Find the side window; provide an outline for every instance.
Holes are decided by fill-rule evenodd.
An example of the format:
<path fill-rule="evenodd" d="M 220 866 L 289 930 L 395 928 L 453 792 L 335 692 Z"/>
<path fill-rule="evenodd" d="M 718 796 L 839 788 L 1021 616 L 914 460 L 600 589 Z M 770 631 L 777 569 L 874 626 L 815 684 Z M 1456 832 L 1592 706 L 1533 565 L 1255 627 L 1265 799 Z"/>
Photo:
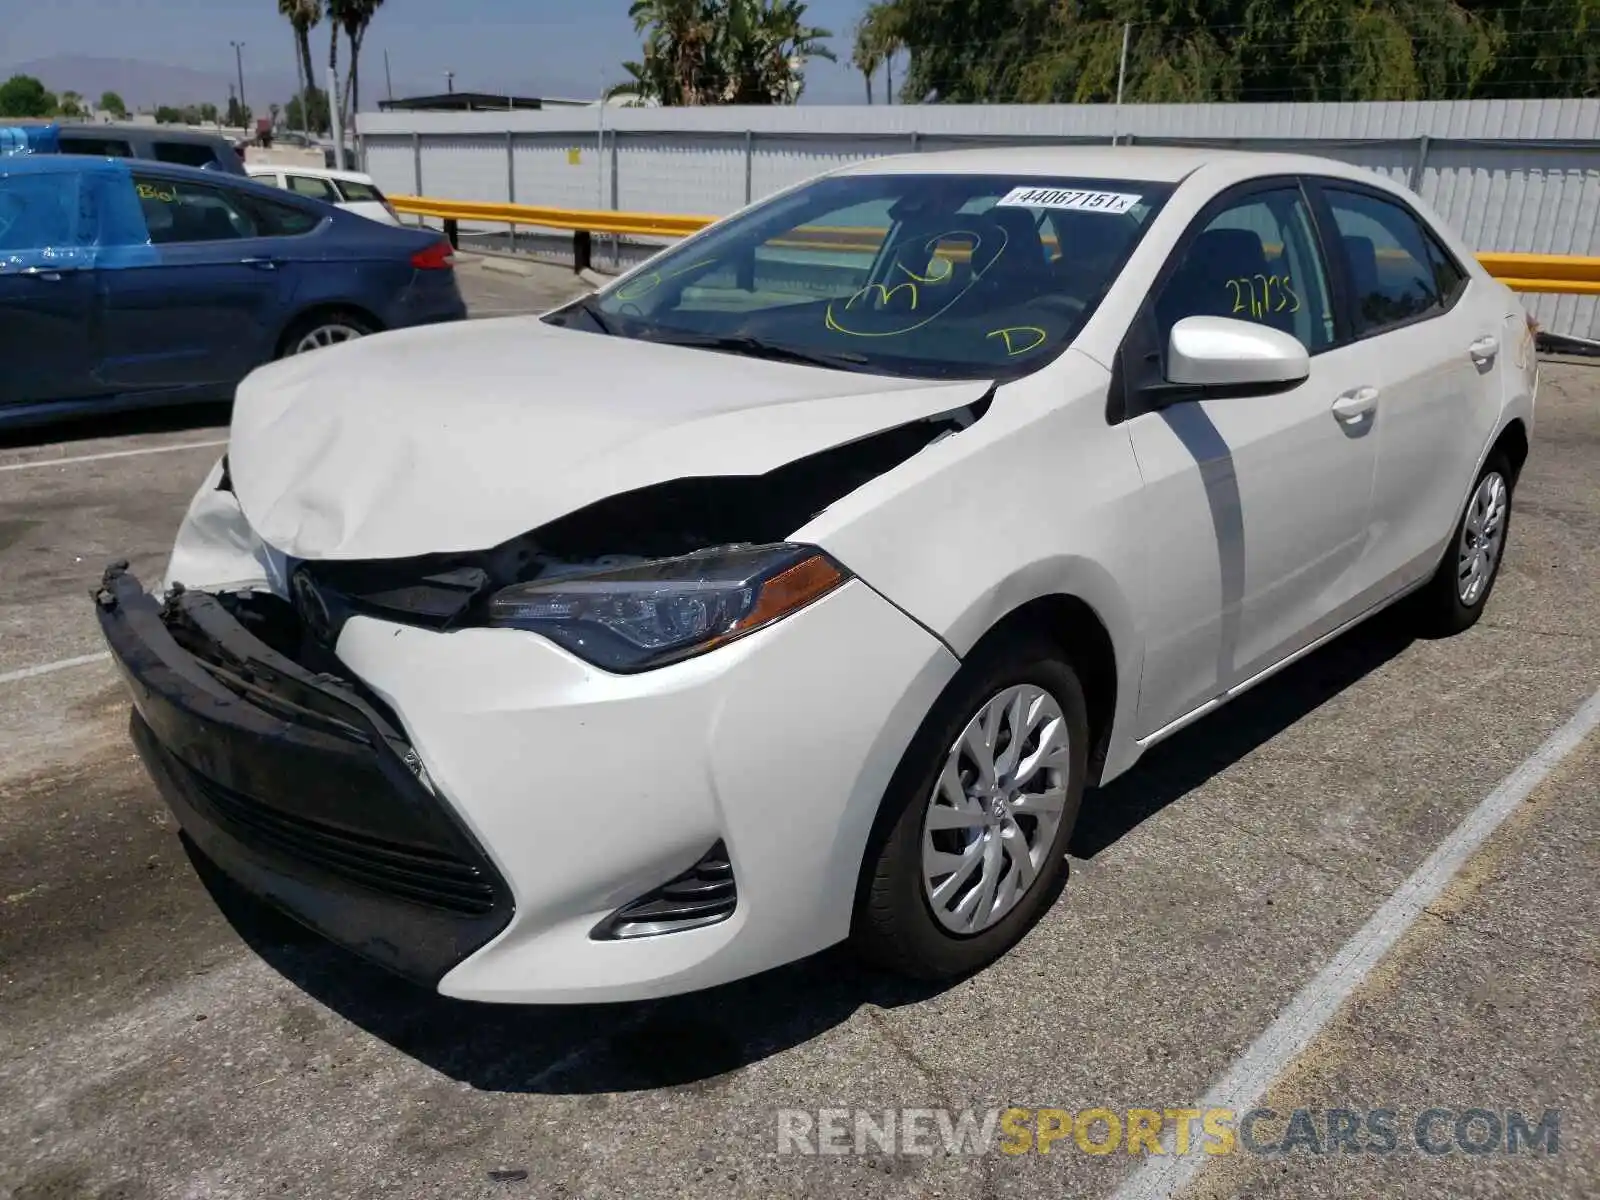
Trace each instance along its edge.
<path fill-rule="evenodd" d="M 217 160 L 216 155 L 211 147 L 202 143 L 167 141 L 157 141 L 153 143 L 154 157 L 158 161 L 199 168 L 215 164 Z"/>
<path fill-rule="evenodd" d="M 133 157 L 131 145 L 125 140 L 101 137 L 63 136 L 58 140 L 63 153 L 101 157 L 112 157 L 129 158 Z"/>
<path fill-rule="evenodd" d="M 285 176 L 290 192 L 327 203 L 339 203 L 340 197 L 328 180 L 316 177 L 289 174 Z"/>
<path fill-rule="evenodd" d="M 300 236 L 311 232 L 322 224 L 323 217 L 290 204 L 282 204 L 255 196 L 239 197 L 239 203 L 246 208 L 254 220 L 258 237 L 287 237 Z"/>
<path fill-rule="evenodd" d="M 0 176 L 0 259 L 12 252 L 40 250 L 92 244 L 94 231 L 92 205 L 87 189 L 80 191 L 77 177 L 69 174 Z"/>
<path fill-rule="evenodd" d="M 1291 187 L 1249 193 L 1216 213 L 1179 253 L 1182 257 L 1154 303 L 1161 346 L 1165 347 L 1173 325 L 1189 316 L 1218 316 L 1263 323 L 1293 335 L 1313 353 L 1332 345 L 1336 333 L 1326 272 L 1319 252 L 1308 207 L 1299 188 Z"/>
<path fill-rule="evenodd" d="M 1414 216 L 1401 205 L 1365 193 L 1327 188 L 1325 193 L 1332 212 L 1354 294 L 1358 335 L 1371 334 L 1444 308 L 1444 300 L 1427 238 Z"/>
<path fill-rule="evenodd" d="M 1430 235 L 1425 239 L 1436 286 L 1444 306 L 1450 307 L 1468 284 L 1468 276 L 1436 237 Z"/>
<path fill-rule="evenodd" d="M 233 240 L 259 236 L 255 221 L 249 212 L 222 189 L 136 173 L 132 180 L 145 217 L 151 241 L 156 244 Z"/>

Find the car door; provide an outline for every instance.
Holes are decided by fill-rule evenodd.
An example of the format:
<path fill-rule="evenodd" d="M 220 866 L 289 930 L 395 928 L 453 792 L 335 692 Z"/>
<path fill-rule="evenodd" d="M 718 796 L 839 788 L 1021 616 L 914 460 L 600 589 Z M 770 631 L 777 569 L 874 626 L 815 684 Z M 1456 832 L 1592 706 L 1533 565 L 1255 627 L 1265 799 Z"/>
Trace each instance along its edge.
<path fill-rule="evenodd" d="M 1141 735 L 1155 733 L 1309 643 L 1348 616 L 1365 548 L 1376 459 L 1370 412 L 1363 411 L 1368 364 L 1340 318 L 1313 208 L 1297 179 L 1279 177 L 1225 192 L 1199 215 L 1173 253 L 1123 347 L 1120 371 L 1126 386 L 1129 437 L 1142 474 L 1147 574 L 1146 664 L 1140 699 Z M 1187 316 L 1218 316 L 1268 324 L 1297 337 L 1310 353 L 1310 376 L 1298 385 L 1266 394 L 1142 401 L 1140 383 L 1163 382 L 1166 347 L 1172 326 Z"/>
<path fill-rule="evenodd" d="M 93 196 L 84 193 L 78 172 L 32 173 L 0 173 L 0 407 L 79 398 L 91 393 L 94 225 Z"/>
<path fill-rule="evenodd" d="M 1335 269 L 1343 273 L 1351 327 L 1368 361 L 1367 374 L 1376 390 L 1375 435 L 1378 457 L 1373 500 L 1373 537 L 1364 584 L 1374 600 L 1431 574 L 1453 528 L 1478 457 L 1494 430 L 1503 387 L 1502 362 L 1516 346 L 1502 347 L 1505 306 L 1495 287 L 1473 279 L 1420 216 L 1394 194 L 1341 179 L 1312 181 L 1335 252 Z"/>
<path fill-rule="evenodd" d="M 107 386 L 118 391 L 182 389 L 223 396 L 252 368 L 271 357 L 290 285 L 277 239 L 262 237 L 248 203 L 234 189 L 134 169 L 133 180 L 159 260 L 156 265 L 107 273 L 102 286 L 105 356 L 101 367 Z"/>

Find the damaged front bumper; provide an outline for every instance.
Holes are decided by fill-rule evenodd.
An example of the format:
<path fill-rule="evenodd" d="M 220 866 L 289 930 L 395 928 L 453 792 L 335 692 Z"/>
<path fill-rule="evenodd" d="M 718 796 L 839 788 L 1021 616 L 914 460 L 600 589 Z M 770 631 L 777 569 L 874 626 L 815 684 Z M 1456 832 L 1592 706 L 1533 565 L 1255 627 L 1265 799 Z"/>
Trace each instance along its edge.
<path fill-rule="evenodd" d="M 178 590 L 160 603 L 121 567 L 110 570 L 96 600 L 104 635 L 135 696 L 134 736 L 145 761 L 190 838 L 231 877 L 335 941 L 455 998 L 520 1004 L 637 1000 L 710 987 L 809 955 L 847 936 L 863 851 L 886 786 L 913 732 L 959 665 L 944 645 L 857 579 L 790 616 L 698 657 L 631 675 L 608 674 L 533 632 L 501 628 L 432 629 L 351 614 L 326 660 L 295 654 L 327 675 L 284 657 L 289 640 L 255 621 L 262 611 L 235 596 Z M 257 593 L 262 608 L 287 602 Z"/>
<path fill-rule="evenodd" d="M 513 915 L 512 893 L 478 844 L 437 796 L 394 719 L 347 681 L 307 671 L 248 632 L 213 595 L 177 591 L 159 603 L 120 562 L 108 569 L 94 599 L 102 634 L 133 696 L 132 735 L 136 748 L 185 832 L 200 851 L 237 882 L 329 939 L 428 987 L 507 926 Z"/>

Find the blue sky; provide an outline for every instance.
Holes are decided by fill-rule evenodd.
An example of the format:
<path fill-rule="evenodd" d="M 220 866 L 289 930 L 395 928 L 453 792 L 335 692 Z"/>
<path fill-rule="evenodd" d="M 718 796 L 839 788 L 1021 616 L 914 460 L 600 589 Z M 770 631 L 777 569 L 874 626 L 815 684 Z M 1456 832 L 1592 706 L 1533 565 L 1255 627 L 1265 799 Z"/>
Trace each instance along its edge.
<path fill-rule="evenodd" d="M 364 96 L 381 95 L 383 51 L 388 50 L 395 82 L 444 91 L 444 71 L 454 70 L 457 89 L 511 91 L 521 94 L 594 95 L 601 84 L 622 81 L 621 61 L 636 56 L 638 41 L 627 15 L 629 0 L 387 0 L 369 34 L 363 52 Z M 18 63 L 63 54 L 127 58 L 208 70 L 233 70 L 230 40 L 244 40 L 247 87 L 251 69 L 293 79 L 292 36 L 271 0 L 5 0 L 9 11 L 0 22 L 0 62 Z M 807 102 L 860 103 L 864 98 L 862 80 L 847 66 L 818 62 L 808 71 Z M 808 9 L 812 22 L 835 32 L 834 52 L 847 61 L 850 31 L 867 0 L 813 0 Z M 313 56 L 320 66 L 326 63 L 327 25 L 313 31 Z"/>

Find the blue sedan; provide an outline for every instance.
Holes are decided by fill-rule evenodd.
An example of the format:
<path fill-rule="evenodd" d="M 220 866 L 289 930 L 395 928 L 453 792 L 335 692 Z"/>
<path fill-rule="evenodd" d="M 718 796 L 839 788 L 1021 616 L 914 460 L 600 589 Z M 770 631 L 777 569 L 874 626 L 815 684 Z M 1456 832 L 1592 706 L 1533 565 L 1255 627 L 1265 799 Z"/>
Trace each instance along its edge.
<path fill-rule="evenodd" d="M 242 178 L 156 163 L 45 155 L 0 158 L 0 425 L 27 423 L 79 411 L 104 411 L 158 404 L 230 399 L 236 384 L 261 363 L 380 331 L 463 318 L 467 312 L 455 279 L 451 246 L 436 233 L 388 226 Z"/>

